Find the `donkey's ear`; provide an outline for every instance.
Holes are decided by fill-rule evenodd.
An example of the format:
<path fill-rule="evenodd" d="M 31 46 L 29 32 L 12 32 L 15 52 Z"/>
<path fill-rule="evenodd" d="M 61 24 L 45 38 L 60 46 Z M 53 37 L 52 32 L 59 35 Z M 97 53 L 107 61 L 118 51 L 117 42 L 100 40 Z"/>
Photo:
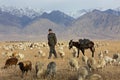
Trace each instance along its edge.
<path fill-rule="evenodd" d="M 73 39 L 69 40 L 72 41 L 73 41 Z"/>

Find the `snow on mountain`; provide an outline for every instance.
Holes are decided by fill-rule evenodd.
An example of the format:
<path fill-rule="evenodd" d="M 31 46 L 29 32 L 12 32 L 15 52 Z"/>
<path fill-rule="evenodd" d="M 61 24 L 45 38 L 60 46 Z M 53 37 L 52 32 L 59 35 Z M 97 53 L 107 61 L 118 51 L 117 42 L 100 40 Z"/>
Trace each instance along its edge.
<path fill-rule="evenodd" d="M 68 13 L 68 15 L 73 16 L 71 17 L 77 18 L 87 13 L 93 11 L 90 9 L 87 10 L 83 9 L 81 10 L 73 11 Z"/>
<path fill-rule="evenodd" d="M 27 16 L 33 19 L 34 18 L 40 16 L 43 12 L 42 8 L 41 10 L 29 8 L 23 8 L 25 9 L 20 8 L 10 7 L 2 6 L 1 8 L 0 6 L 0 10 L 4 12 L 7 12 L 13 15 L 20 16 L 18 17 Z"/>

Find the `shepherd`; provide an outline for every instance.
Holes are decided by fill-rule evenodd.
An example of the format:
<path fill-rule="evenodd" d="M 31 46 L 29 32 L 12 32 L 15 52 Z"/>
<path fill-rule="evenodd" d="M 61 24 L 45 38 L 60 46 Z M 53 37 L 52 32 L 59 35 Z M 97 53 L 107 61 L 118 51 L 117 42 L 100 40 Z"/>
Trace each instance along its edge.
<path fill-rule="evenodd" d="M 55 48 L 55 46 L 57 42 L 56 34 L 54 33 L 53 33 L 52 29 L 49 29 L 48 32 L 49 32 L 48 37 L 48 43 L 50 50 L 48 59 L 50 59 L 52 55 L 53 53 L 56 59 L 57 58 L 57 54 Z"/>

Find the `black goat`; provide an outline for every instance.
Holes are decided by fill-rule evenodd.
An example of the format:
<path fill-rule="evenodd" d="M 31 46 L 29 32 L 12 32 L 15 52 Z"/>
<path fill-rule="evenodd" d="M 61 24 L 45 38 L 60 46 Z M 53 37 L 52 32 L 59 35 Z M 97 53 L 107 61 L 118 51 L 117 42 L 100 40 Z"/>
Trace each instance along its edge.
<path fill-rule="evenodd" d="M 20 62 L 18 63 L 19 67 L 22 72 L 22 79 L 25 72 L 26 72 L 26 75 L 29 70 L 31 71 L 32 67 L 32 65 L 31 61 L 23 61 L 25 62 Z"/>

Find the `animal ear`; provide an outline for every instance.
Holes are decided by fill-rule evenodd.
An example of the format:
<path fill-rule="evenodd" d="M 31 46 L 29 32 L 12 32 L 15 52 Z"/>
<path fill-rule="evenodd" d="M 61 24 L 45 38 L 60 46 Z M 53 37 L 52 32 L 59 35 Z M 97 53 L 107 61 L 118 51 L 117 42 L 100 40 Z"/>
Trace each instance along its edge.
<path fill-rule="evenodd" d="M 21 63 L 22 62 L 18 62 L 17 65 L 20 65 Z"/>
<path fill-rule="evenodd" d="M 69 40 L 72 41 L 73 41 L 73 39 Z"/>

